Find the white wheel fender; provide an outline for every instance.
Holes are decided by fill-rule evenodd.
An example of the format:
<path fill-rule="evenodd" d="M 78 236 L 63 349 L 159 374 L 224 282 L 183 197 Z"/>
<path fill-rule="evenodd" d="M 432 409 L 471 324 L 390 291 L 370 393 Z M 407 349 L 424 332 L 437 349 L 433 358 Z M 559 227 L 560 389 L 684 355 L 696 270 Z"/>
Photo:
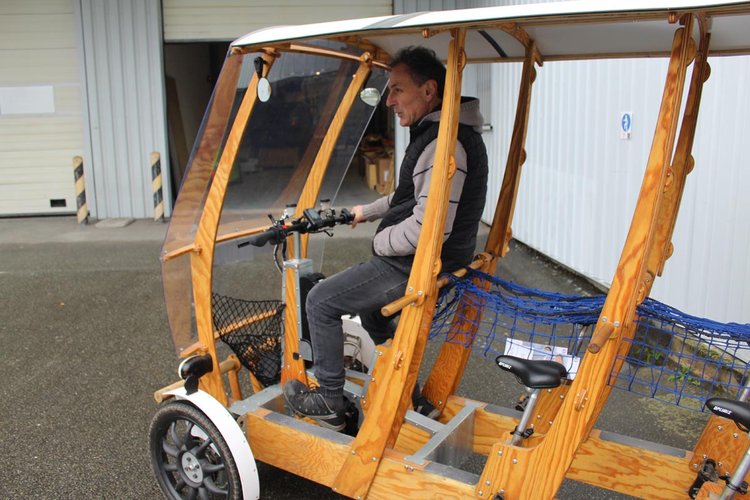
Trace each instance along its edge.
<path fill-rule="evenodd" d="M 200 390 L 188 395 L 183 387 L 166 392 L 179 400 L 189 401 L 206 415 L 217 428 L 226 442 L 238 467 L 242 489 L 243 498 L 247 500 L 257 500 L 259 496 L 259 478 L 255 460 L 245 434 L 232 416 L 222 404 L 205 392 Z"/>

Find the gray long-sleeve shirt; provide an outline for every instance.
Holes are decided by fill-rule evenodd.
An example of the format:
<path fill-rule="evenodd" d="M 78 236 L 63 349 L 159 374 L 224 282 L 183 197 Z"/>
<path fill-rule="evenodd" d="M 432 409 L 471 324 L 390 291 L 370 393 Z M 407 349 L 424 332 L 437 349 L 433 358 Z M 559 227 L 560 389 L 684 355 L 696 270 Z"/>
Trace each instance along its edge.
<path fill-rule="evenodd" d="M 417 202 L 412 214 L 400 223 L 387 227 L 376 235 L 373 241 L 375 255 L 386 256 L 397 256 L 414 255 L 425 211 L 437 143 L 437 139 L 428 144 L 418 158 L 412 176 L 414 184 L 414 195 Z M 456 171 L 451 180 L 450 197 L 444 231 L 444 241 L 450 236 L 467 171 L 467 155 L 462 145 L 457 141 L 455 154 Z M 483 124 L 483 118 L 479 110 L 479 101 L 475 99 L 462 104 L 460 108 L 459 122 L 477 128 Z M 393 193 L 363 206 L 363 215 L 369 222 L 382 218 L 388 211 Z M 440 110 L 425 115 L 422 121 L 440 121 Z"/>

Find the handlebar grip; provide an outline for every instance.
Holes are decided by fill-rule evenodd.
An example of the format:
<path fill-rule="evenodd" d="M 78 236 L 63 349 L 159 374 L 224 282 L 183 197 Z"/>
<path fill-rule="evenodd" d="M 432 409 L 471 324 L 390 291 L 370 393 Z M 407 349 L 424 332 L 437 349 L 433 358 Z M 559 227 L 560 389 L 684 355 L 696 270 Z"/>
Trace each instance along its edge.
<path fill-rule="evenodd" d="M 274 227 L 272 227 L 261 233 L 251 236 L 246 242 L 257 247 L 261 247 L 266 245 L 268 243 L 277 244 L 284 240 L 285 235 L 282 229 Z"/>
<path fill-rule="evenodd" d="M 341 223 L 346 224 L 350 224 L 353 222 L 354 218 L 354 214 L 353 214 L 348 210 L 344 208 L 345 209 L 342 209 L 340 213 L 340 217 Z"/>

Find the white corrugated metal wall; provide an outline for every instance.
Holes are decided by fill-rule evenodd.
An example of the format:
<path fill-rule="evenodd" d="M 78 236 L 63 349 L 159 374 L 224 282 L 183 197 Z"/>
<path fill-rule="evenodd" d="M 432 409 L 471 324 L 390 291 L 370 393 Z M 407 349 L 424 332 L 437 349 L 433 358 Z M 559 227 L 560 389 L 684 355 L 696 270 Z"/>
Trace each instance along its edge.
<path fill-rule="evenodd" d="M 148 0 L 80 0 L 79 8 L 82 21 L 82 41 L 85 63 L 84 69 L 87 99 L 84 108 L 88 118 L 86 131 L 89 149 L 87 156 L 87 190 L 89 207 L 96 218 L 120 217 L 150 218 L 154 212 L 150 159 L 151 152 L 160 152 L 162 166 L 169 165 L 166 144 L 165 108 L 162 53 L 161 4 Z M 164 197 L 168 214 L 170 200 L 168 175 L 164 175 Z"/>
<path fill-rule="evenodd" d="M 651 142 L 666 69 L 666 60 L 587 61 L 547 63 L 539 70 L 534 88 L 526 149 L 529 154 L 523 172 L 513 225 L 513 236 L 576 271 L 609 286 L 618 261 L 636 201 Z M 673 240 L 675 250 L 650 295 L 688 313 L 722 321 L 750 322 L 750 197 L 743 196 L 750 184 L 750 174 L 744 149 L 747 132 L 746 117 L 750 115 L 750 100 L 746 96 L 750 75 L 750 57 L 711 58 L 712 75 L 704 87 L 703 103 L 693 153 L 697 165 L 688 180 Z M 491 174 L 486 219 L 490 221 L 499 190 L 508 149 L 521 64 L 493 65 L 487 81 L 479 69 L 478 88 L 492 88 L 490 111 L 484 118 L 495 127 L 487 143 L 497 163 Z M 448 8 L 444 2 L 402 2 L 397 2 L 400 13 Z M 630 140 L 619 139 L 620 113 L 633 112 L 633 130 Z M 524 2 L 469 1 L 456 3 L 456 8 L 529 3 Z"/>
<path fill-rule="evenodd" d="M 524 167 L 514 222 L 514 236 L 562 263 L 607 286 L 611 282 L 634 209 L 653 134 L 666 67 L 666 60 L 546 63 L 539 71 L 535 86 L 527 145 L 528 159 Z M 743 117 L 750 113 L 750 103 L 738 95 L 750 74 L 750 58 L 712 59 L 712 75 L 704 89 L 703 106 L 693 151 L 697 166 L 688 179 L 673 239 L 675 250 L 661 278 L 656 281 L 652 296 L 687 312 L 724 321 L 750 321 L 750 296 L 746 284 L 750 279 L 748 223 L 750 200 L 742 193 L 750 184 L 750 177 L 742 151 Z M 619 139 L 620 112 L 633 111 L 633 133 L 630 140 Z M 576 85 L 563 85 L 575 78 Z"/>

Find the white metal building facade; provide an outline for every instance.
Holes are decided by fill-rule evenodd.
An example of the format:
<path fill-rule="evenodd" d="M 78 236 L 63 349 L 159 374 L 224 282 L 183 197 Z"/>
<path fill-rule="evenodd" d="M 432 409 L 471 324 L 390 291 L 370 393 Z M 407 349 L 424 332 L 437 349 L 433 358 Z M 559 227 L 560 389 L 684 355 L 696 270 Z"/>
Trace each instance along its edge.
<path fill-rule="evenodd" d="M 528 156 L 524 164 L 513 223 L 514 237 L 566 266 L 605 286 L 610 284 L 622 249 L 648 156 L 662 89 L 657 83 L 664 80 L 667 63 L 666 59 L 550 62 L 538 69 L 533 89 L 526 149 Z M 723 57 L 710 58 L 712 73 L 705 85 L 694 147 L 695 170 L 689 175 L 673 239 L 674 253 L 666 264 L 663 276 L 657 279 L 650 296 L 691 314 L 727 322 L 750 323 L 750 197 L 745 193 L 750 185 L 750 165 L 746 151 L 750 110 L 750 56 L 738 56 L 731 68 Z M 465 75 L 464 90 L 483 99 L 482 112 L 492 129 L 483 135 L 494 163 L 488 188 L 488 200 L 497 200 L 510 140 L 521 69 L 520 64 L 498 64 L 481 67 Z M 394 2 L 395 13 L 542 2 L 496 1 L 401 0 Z M 623 112 L 633 113 L 631 138 L 620 139 L 620 119 Z M 495 207 L 489 202 L 484 217 L 490 222 Z"/>
<path fill-rule="evenodd" d="M 476 0 L 381 0 L 354 3 L 343 0 L 322 0 L 318 2 L 223 0 L 209 3 L 199 0 L 5 0 L 0 3 L 0 163 L 0 216 L 30 214 L 71 213 L 76 209 L 71 157 L 82 154 L 86 168 L 88 204 L 94 217 L 151 217 L 152 211 L 149 154 L 156 150 L 167 161 L 162 43 L 232 39 L 262 26 L 423 11 L 539 2 Z M 652 85 L 639 85 L 639 81 L 659 82 L 664 76 L 666 60 L 549 62 L 539 69 L 533 95 L 525 162 L 513 226 L 515 237 L 576 271 L 608 286 L 618 261 L 648 153 L 660 91 Z M 750 180 L 745 144 L 750 103 L 746 95 L 750 77 L 750 58 L 742 57 L 742 70 L 730 70 L 720 57 L 711 60 L 712 74 L 704 89 L 704 106 L 693 152 L 697 166 L 689 177 L 673 241 L 675 250 L 651 295 L 688 313 L 723 321 L 750 322 L 750 198 L 743 193 Z M 484 136 L 495 162 L 488 193 L 490 201 L 497 198 L 510 137 L 521 65 L 499 64 L 472 68 L 465 76 L 466 93 L 479 95 L 490 130 Z M 619 138 L 621 113 L 632 112 L 633 126 L 630 139 Z M 489 221 L 494 207 L 490 204 L 484 215 Z"/>
<path fill-rule="evenodd" d="M 230 41 L 253 30 L 270 25 L 293 24 L 357 17 L 388 15 L 393 12 L 392 0 L 378 0 L 354 3 L 343 0 L 304 2 L 288 0 L 161 0 L 3 0 L 0 4 L 0 184 L 0 216 L 72 213 L 76 210 L 72 158 L 79 155 L 84 158 L 88 207 L 95 218 L 153 216 L 150 158 L 152 151 L 161 154 L 163 165 L 168 165 L 163 49 L 165 42 Z M 171 199 L 169 176 L 165 176 L 165 201 Z"/>

